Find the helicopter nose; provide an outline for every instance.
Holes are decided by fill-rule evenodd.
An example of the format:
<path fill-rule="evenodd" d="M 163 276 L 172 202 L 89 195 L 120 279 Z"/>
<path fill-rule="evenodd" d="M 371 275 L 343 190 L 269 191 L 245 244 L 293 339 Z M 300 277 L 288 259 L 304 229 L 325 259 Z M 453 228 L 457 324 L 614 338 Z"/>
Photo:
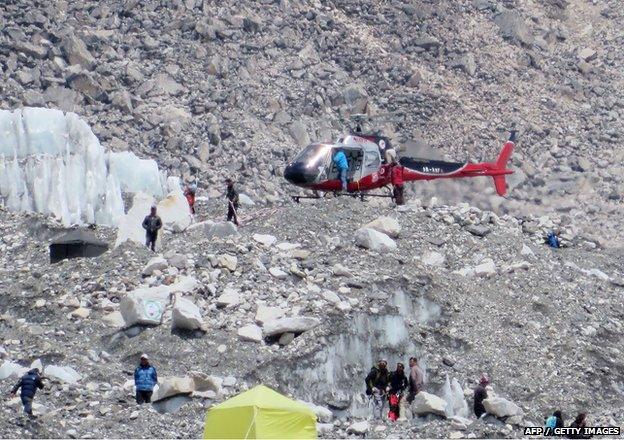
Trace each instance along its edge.
<path fill-rule="evenodd" d="M 285 168 L 284 174 L 284 178 L 291 183 L 297 185 L 305 184 L 310 182 L 310 176 L 307 176 L 305 166 L 299 162 L 291 163 Z"/>

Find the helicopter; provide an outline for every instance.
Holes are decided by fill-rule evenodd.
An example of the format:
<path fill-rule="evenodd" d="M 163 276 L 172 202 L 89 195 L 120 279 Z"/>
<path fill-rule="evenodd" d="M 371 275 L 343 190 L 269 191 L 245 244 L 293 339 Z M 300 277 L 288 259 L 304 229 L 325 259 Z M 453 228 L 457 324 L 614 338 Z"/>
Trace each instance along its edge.
<path fill-rule="evenodd" d="M 516 141 L 516 130 L 512 127 L 509 139 L 503 146 L 495 162 L 465 163 L 407 157 L 401 157 L 396 161 L 388 162 L 386 153 L 390 150 L 394 152 L 390 139 L 379 131 L 363 134 L 362 125 L 369 120 L 367 115 L 356 114 L 350 117 L 356 124 L 354 130 L 334 143 L 313 143 L 305 147 L 284 169 L 284 178 L 290 183 L 299 187 L 317 192 L 333 192 L 338 195 L 343 194 L 338 170 L 332 159 L 339 150 L 344 152 L 348 162 L 347 185 L 347 194 L 364 198 L 364 194 L 379 197 L 394 197 L 368 193 L 370 190 L 386 187 L 392 183 L 392 168 L 398 165 L 403 169 L 402 177 L 404 181 L 447 179 L 488 176 L 492 177 L 496 191 L 499 196 L 504 196 L 508 191 L 505 176 L 515 172 L 506 168 Z M 297 202 L 301 199 L 318 199 L 318 195 L 313 196 L 293 195 L 293 199 Z"/>

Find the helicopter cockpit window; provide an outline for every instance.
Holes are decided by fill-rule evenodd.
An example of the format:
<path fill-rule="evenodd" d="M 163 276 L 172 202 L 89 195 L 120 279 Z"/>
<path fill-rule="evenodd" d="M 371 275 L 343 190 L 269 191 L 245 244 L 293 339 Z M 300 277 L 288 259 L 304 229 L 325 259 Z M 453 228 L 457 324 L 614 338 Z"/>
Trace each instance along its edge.
<path fill-rule="evenodd" d="M 324 162 L 327 154 L 330 150 L 331 146 L 320 144 L 311 144 L 304 149 L 294 160 L 295 163 L 303 163 L 306 167 L 310 168 L 318 166 Z"/>

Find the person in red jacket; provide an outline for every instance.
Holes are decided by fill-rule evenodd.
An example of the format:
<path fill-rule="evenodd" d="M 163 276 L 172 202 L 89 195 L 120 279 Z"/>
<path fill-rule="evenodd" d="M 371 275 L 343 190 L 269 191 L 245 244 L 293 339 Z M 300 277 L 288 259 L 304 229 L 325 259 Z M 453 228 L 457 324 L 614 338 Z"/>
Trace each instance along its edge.
<path fill-rule="evenodd" d="M 195 211 L 194 207 L 195 201 L 195 196 L 197 189 L 197 185 L 193 183 L 193 184 L 188 185 L 185 189 L 184 194 L 188 202 L 191 213 L 191 214 L 195 215 Z"/>
<path fill-rule="evenodd" d="M 391 180 L 393 187 L 393 194 L 395 201 L 397 205 L 404 205 L 404 189 L 403 168 L 396 160 L 392 163 L 391 170 Z"/>

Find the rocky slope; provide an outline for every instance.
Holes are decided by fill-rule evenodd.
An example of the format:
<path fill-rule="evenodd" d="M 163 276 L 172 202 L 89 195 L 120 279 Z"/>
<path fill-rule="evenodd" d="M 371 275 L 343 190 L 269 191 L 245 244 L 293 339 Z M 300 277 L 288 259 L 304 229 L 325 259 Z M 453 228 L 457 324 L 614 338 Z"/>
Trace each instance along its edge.
<path fill-rule="evenodd" d="M 592 228 L 605 245 L 620 244 L 613 218 L 622 215 L 622 113 L 624 105 L 620 22 L 624 19 L 618 1 L 544 0 L 529 2 L 484 0 L 436 1 L 211 1 L 207 0 L 151 1 L 115 0 L 103 4 L 93 1 L 24 2 L 8 0 L 0 13 L 0 69 L 4 78 L 1 91 L 3 108 L 44 105 L 78 113 L 90 122 L 99 138 L 112 150 L 131 150 L 157 159 L 160 165 L 186 177 L 196 176 L 213 197 L 223 175 L 235 175 L 258 201 L 274 203 L 290 191 L 278 177 L 287 159 L 311 139 L 329 140 L 344 132 L 346 117 L 353 112 L 387 115 L 377 121 L 408 153 L 430 152 L 459 159 L 490 159 L 495 157 L 507 130 L 514 123 L 520 129 L 521 141 L 515 155 L 511 197 L 504 203 L 493 195 L 490 182 L 416 185 L 425 195 L 438 194 L 455 203 L 469 199 L 480 207 L 516 213 L 559 211 L 584 222 L 590 212 Z"/>
<path fill-rule="evenodd" d="M 245 208 L 241 230 L 207 222 L 164 238 L 159 260 L 143 247 L 126 244 L 95 259 L 48 264 L 48 241 L 62 229 L 51 219 L 0 210 L 0 385 L 7 392 L 21 369 L 40 362 L 52 380 L 36 400 L 37 422 L 21 417 L 19 398 L 1 401 L 0 437 L 199 437 L 209 406 L 260 382 L 319 406 L 319 428 L 326 437 L 521 437 L 521 425 L 538 425 L 557 407 L 569 418 L 578 411 L 587 411 L 592 425 L 621 425 L 624 409 L 621 223 L 623 75 L 622 8 L 617 0 L 459 1 L 202 1 L 5 1 L 0 9 L 0 107 L 46 106 L 75 112 L 87 120 L 106 147 L 152 157 L 172 173 L 200 180 L 200 219 L 222 220 L 221 180 L 230 174 L 259 205 Z M 412 185 L 409 207 L 395 211 L 383 200 L 328 199 L 316 204 L 290 204 L 281 172 L 289 157 L 310 140 L 338 137 L 350 113 L 372 113 L 405 154 L 426 154 L 476 160 L 494 158 L 511 124 L 520 130 L 509 198 L 494 197 L 489 180 Z M 518 405 L 522 414 L 515 418 L 449 419 L 431 415 L 400 423 L 363 423 L 362 379 L 377 356 L 404 362 L 415 353 L 427 366 L 427 391 L 442 397 L 446 378 L 456 378 L 468 395 L 482 371 L 491 375 L 494 393 Z M 134 405 L 130 380 L 139 354 L 146 351 L 175 396 L 154 407 Z M 147 287 L 164 312 L 157 325 L 128 322 L 131 292 Z M 379 222 L 394 239 L 358 229 L 382 215 L 396 218 L 400 230 L 388 219 Z M 556 251 L 543 245 L 543 232 L 558 228 L 566 246 Z M 116 231 L 98 227 L 97 235 L 112 245 Z M 356 243 L 383 248 L 368 251 Z"/>
<path fill-rule="evenodd" d="M 511 437 L 522 436 L 521 425 L 539 425 L 554 408 L 561 408 L 567 416 L 586 410 L 595 424 L 617 425 L 622 419 L 622 271 L 622 253 L 593 249 L 572 237 L 570 247 L 553 250 L 542 243 L 541 232 L 527 232 L 514 217 L 500 216 L 465 205 L 421 207 L 417 202 L 395 212 L 382 203 L 339 198 L 320 204 L 287 205 L 276 210 L 247 208 L 245 226 L 234 236 L 206 222 L 186 232 L 164 236 L 161 261 L 144 248 L 126 244 L 95 259 L 69 260 L 49 266 L 46 240 L 56 232 L 47 220 L 0 211 L 3 230 L 1 320 L 3 362 L 27 366 L 39 359 L 45 369 L 52 365 L 74 368 L 79 379 L 53 376 L 46 390 L 36 397 L 37 423 L 19 416 L 19 398 L 2 402 L 2 437 L 200 437 L 206 408 L 259 382 L 320 406 L 323 436 L 342 437 L 361 431 L 363 378 L 376 356 L 386 356 L 392 364 L 418 354 L 427 369 L 427 392 L 442 396 L 445 378 L 456 378 L 468 394 L 482 372 L 490 374 L 496 394 L 517 404 L 524 414 L 506 424 L 496 419 L 451 421 L 432 415 L 397 424 L 371 422 L 363 429 L 368 437 L 447 437 L 451 435 Z M 124 299 L 137 287 L 172 286 L 189 278 L 197 281 L 177 293 L 196 305 L 201 320 L 193 330 L 172 329 L 172 307 L 168 301 L 160 325 L 124 325 L 114 313 L 124 309 Z M 132 370 L 140 353 L 148 352 L 163 381 L 172 377 L 195 377 L 195 388 L 176 382 L 168 393 L 182 395 L 155 408 L 137 407 L 132 398 Z M 395 250 L 370 251 L 355 244 L 354 231 L 378 217 L 381 210 L 398 221 L 382 219 L 376 227 L 394 236 Z M 221 207 L 210 202 L 200 207 L 210 217 L 221 217 Z M 301 317 L 275 332 L 275 317 Z M 112 241 L 112 231 L 98 230 L 99 237 Z M 560 226 L 557 218 L 542 218 L 541 222 Z M 6 391 L 16 378 L 1 380 Z"/>

